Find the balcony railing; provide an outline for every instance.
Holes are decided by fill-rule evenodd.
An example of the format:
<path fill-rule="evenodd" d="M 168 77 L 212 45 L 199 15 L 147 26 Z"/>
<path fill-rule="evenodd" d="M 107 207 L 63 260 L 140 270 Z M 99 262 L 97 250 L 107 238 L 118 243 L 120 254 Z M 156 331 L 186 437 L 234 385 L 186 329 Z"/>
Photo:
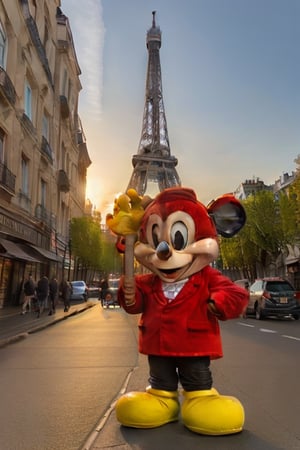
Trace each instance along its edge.
<path fill-rule="evenodd" d="M 56 227 L 56 216 L 52 213 L 51 213 L 41 204 L 37 204 L 35 208 L 35 215 L 36 219 L 37 219 L 44 223 L 50 228 L 55 229 Z"/>
<path fill-rule="evenodd" d="M 70 113 L 70 111 L 67 97 L 63 95 L 61 95 L 60 98 L 60 109 L 62 118 L 65 119 L 69 117 Z"/>
<path fill-rule="evenodd" d="M 1 66 L 0 68 L 0 92 L 6 99 L 11 105 L 14 105 L 16 100 L 16 92 L 12 82 L 6 72 Z"/>
<path fill-rule="evenodd" d="M 42 137 L 41 150 L 42 154 L 46 156 L 47 158 L 51 163 L 52 165 L 53 161 L 53 153 L 51 148 L 46 138 L 44 136 Z"/>
<path fill-rule="evenodd" d="M 18 195 L 19 203 L 20 207 L 28 212 L 32 211 L 31 210 L 31 200 L 28 196 L 28 195 L 24 193 L 24 192 L 20 190 Z"/>
<path fill-rule="evenodd" d="M 57 181 L 58 185 L 58 189 L 63 192 L 69 192 L 70 188 L 70 184 L 69 179 L 65 171 L 66 170 L 60 169 L 58 172 L 58 176 Z"/>
<path fill-rule="evenodd" d="M 20 122 L 23 127 L 30 136 L 34 139 L 36 139 L 37 133 L 35 128 L 30 118 L 24 112 L 21 117 L 20 120 Z"/>
<path fill-rule="evenodd" d="M 27 14 L 26 21 L 27 27 L 33 43 L 35 47 L 42 65 L 45 71 L 47 77 L 51 85 L 53 85 L 52 75 L 51 72 L 45 50 L 40 38 L 38 29 L 35 21 L 33 17 L 29 14 Z"/>
<path fill-rule="evenodd" d="M 1 163 L 0 164 L 0 186 L 3 186 L 9 193 L 14 194 L 15 192 L 15 186 L 16 176 L 9 170 L 5 164 Z"/>

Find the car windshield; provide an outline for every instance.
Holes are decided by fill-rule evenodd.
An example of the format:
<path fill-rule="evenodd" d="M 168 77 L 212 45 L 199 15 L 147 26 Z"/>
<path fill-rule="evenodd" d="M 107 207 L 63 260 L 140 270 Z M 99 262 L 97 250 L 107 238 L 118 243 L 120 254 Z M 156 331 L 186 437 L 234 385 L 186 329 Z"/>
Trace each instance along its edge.
<path fill-rule="evenodd" d="M 267 282 L 266 288 L 268 291 L 275 292 L 281 292 L 292 291 L 294 290 L 292 286 L 287 282 L 286 282 L 271 281 Z"/>
<path fill-rule="evenodd" d="M 119 279 L 111 279 L 113 280 L 109 280 L 108 285 L 109 283 L 109 288 L 113 288 L 117 289 L 119 286 Z"/>
<path fill-rule="evenodd" d="M 73 284 L 71 285 L 76 286 L 84 286 L 84 282 L 80 281 L 75 281 L 71 283 Z"/>

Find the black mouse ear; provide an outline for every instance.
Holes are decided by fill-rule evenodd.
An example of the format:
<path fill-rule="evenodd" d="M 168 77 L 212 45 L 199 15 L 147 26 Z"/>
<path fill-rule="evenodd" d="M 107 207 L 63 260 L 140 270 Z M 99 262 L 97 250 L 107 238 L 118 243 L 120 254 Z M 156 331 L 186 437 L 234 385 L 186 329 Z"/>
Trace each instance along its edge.
<path fill-rule="evenodd" d="M 208 213 L 213 220 L 217 231 L 220 235 L 226 238 L 233 237 L 244 225 L 246 221 L 246 214 L 244 209 L 241 203 L 231 194 L 224 194 L 224 195 L 211 202 L 207 207 Z"/>

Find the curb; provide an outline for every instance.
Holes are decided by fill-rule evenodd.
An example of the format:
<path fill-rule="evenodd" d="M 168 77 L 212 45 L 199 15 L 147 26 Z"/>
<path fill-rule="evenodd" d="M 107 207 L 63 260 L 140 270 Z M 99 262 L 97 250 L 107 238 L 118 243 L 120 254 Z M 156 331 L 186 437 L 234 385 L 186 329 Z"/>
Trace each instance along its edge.
<path fill-rule="evenodd" d="M 27 338 L 29 334 L 28 332 L 23 332 L 25 333 L 18 334 L 14 336 L 4 339 L 0 340 L 0 348 L 3 348 L 10 344 L 12 344 L 20 341 Z"/>
<path fill-rule="evenodd" d="M 81 313 L 97 305 L 92 303 L 90 304 L 85 304 L 84 307 L 77 308 L 60 317 L 55 318 L 50 322 L 38 325 L 32 328 L 25 332 L 0 340 L 0 348 L 3 348 L 7 346 L 18 342 L 29 337 L 30 334 L 36 333 L 44 329 L 54 325 L 62 321 L 67 319 L 67 318 Z"/>

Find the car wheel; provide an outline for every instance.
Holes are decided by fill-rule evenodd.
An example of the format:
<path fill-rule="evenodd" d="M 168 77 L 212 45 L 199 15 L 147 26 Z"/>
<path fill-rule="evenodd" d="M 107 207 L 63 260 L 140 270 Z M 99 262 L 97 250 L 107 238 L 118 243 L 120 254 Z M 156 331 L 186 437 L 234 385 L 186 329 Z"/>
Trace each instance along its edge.
<path fill-rule="evenodd" d="M 263 315 L 261 307 L 258 305 L 257 304 L 255 311 L 255 318 L 258 320 L 262 320 L 264 317 L 264 315 Z"/>
<path fill-rule="evenodd" d="M 297 314 L 293 314 L 293 318 L 296 320 L 299 320 L 299 315 Z"/>

